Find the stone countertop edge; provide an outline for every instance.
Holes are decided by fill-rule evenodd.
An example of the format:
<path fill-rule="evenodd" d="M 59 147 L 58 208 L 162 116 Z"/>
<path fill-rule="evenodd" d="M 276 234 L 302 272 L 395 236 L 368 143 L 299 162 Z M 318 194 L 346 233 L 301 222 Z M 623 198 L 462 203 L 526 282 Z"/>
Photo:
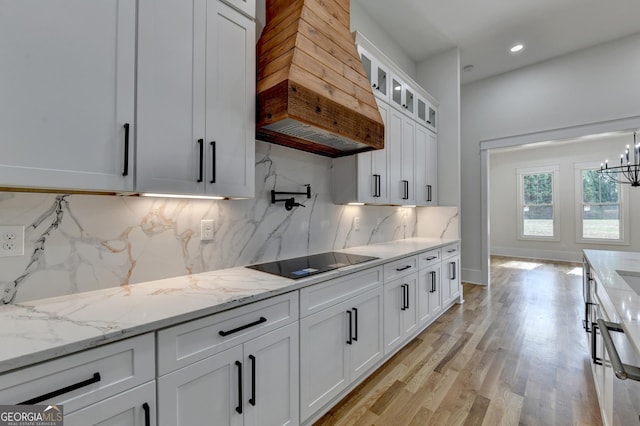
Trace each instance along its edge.
<path fill-rule="evenodd" d="M 629 341 L 640 359 L 640 296 L 620 276 L 616 271 L 620 270 L 636 272 L 640 273 L 640 253 L 619 251 L 584 249 L 584 254 L 590 264 L 592 273 L 601 285 L 596 287 L 597 294 L 610 317 L 610 321 L 620 323 Z"/>
<path fill-rule="evenodd" d="M 112 342 L 154 331 L 265 299 L 397 260 L 406 257 L 459 242 L 459 239 L 421 238 L 416 237 L 334 251 L 380 257 L 378 259 L 295 280 L 241 267 L 218 270 L 57 297 L 7 305 L 0 307 L 0 322 L 3 326 L 0 332 L 0 374 Z"/>

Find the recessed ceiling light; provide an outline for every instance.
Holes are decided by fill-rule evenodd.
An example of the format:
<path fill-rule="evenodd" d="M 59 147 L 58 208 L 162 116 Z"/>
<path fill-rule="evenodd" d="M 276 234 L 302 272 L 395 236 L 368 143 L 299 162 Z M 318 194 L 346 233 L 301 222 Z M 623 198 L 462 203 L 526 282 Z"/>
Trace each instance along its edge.
<path fill-rule="evenodd" d="M 475 65 L 470 64 L 465 66 L 464 65 L 463 70 L 464 72 L 468 72 L 472 70 L 473 70 L 474 66 Z"/>
<path fill-rule="evenodd" d="M 512 53 L 516 53 L 519 52 L 524 49 L 524 44 L 520 43 L 518 43 L 514 45 L 510 48 L 510 52 Z"/>

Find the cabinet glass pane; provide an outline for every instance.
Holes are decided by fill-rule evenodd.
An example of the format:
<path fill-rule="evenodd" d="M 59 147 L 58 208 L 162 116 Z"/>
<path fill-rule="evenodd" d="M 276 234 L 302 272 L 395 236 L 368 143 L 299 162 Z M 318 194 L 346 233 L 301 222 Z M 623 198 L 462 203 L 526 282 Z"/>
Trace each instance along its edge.
<path fill-rule="evenodd" d="M 412 113 L 414 112 L 414 94 L 408 89 L 405 90 L 406 108 L 407 110 Z"/>
<path fill-rule="evenodd" d="M 380 68 L 377 69 L 378 79 L 378 88 L 380 92 L 384 95 L 387 95 L 387 75 L 386 71 Z"/>
<path fill-rule="evenodd" d="M 361 54 L 361 59 L 363 67 L 369 81 L 372 82 L 372 63 L 371 61 L 365 54 Z"/>
<path fill-rule="evenodd" d="M 396 80 L 397 79 L 392 79 L 392 100 L 398 105 L 402 105 L 402 87 L 401 83 Z"/>
<path fill-rule="evenodd" d="M 420 99 L 418 99 L 418 117 L 421 121 L 422 120 L 426 121 L 426 104 Z"/>
<path fill-rule="evenodd" d="M 427 122 L 430 124 L 434 126 L 436 125 L 436 112 L 433 108 L 429 108 L 429 118 Z"/>

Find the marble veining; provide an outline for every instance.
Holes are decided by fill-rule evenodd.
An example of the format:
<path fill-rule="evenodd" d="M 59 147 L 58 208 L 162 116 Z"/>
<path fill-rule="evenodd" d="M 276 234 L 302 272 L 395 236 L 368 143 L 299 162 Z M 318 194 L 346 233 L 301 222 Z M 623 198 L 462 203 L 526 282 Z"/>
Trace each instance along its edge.
<path fill-rule="evenodd" d="M 49 194 L 9 192 L 0 193 L 0 224 L 26 226 L 25 256 L 0 258 L 0 288 L 2 304 L 6 304 L 114 287 L 297 256 L 415 237 L 457 238 L 457 208 L 409 208 L 386 206 L 358 206 L 336 205 L 331 202 L 331 159 L 257 141 L 255 195 L 254 199 L 217 201 L 137 197 Z M 296 197 L 305 206 L 286 211 L 281 203 L 270 204 L 270 191 L 300 191 L 304 184 L 311 184 L 312 198 Z M 215 235 L 213 242 L 200 242 L 200 219 L 214 219 Z M 356 217 L 360 217 L 360 230 L 354 227 Z"/>
<path fill-rule="evenodd" d="M 242 267 L 231 268 L 91 291 L 7 305 L 0 308 L 0 340 L 3 344 L 0 350 L 0 373 L 130 336 L 141 334 L 287 292 L 378 265 L 457 241 L 448 239 L 412 238 L 384 243 L 350 248 L 346 252 L 370 255 L 379 259 L 295 280 L 269 274 Z"/>

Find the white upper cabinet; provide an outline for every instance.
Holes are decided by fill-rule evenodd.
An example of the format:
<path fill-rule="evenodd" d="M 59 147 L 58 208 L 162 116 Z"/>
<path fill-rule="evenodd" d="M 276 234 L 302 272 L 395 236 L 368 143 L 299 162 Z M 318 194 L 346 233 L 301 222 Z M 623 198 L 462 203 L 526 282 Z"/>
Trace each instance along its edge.
<path fill-rule="evenodd" d="M 415 132 L 416 122 L 400 112 L 392 108 L 390 113 L 388 150 L 389 160 L 389 183 L 390 203 L 400 205 L 416 205 L 415 176 Z"/>
<path fill-rule="evenodd" d="M 415 135 L 415 182 L 416 204 L 419 206 L 433 206 L 437 205 L 437 137 L 433 132 L 417 123 Z"/>
<path fill-rule="evenodd" d="M 422 96 L 418 95 L 416 105 L 416 121 L 420 124 L 428 128 L 434 132 L 437 132 L 436 113 L 436 108 L 432 103 Z"/>
<path fill-rule="evenodd" d="M 388 68 L 372 55 L 365 49 L 359 46 L 358 49 L 365 72 L 371 84 L 373 92 L 376 96 L 386 102 L 389 102 L 389 85 L 390 77 Z"/>
<path fill-rule="evenodd" d="M 402 111 L 407 115 L 411 117 L 415 116 L 416 95 L 413 87 L 401 79 L 398 75 L 392 74 L 391 83 L 391 104 Z"/>
<path fill-rule="evenodd" d="M 384 147 L 386 149 L 370 151 L 354 155 L 337 158 L 333 160 L 332 175 L 333 197 L 334 203 L 354 203 L 389 204 L 389 180 L 388 157 L 389 147 Z M 380 102 L 378 106 L 385 128 L 385 146 L 389 144 L 388 131 L 389 114 L 391 108 L 386 103 Z"/>
<path fill-rule="evenodd" d="M 151 192 L 240 197 L 252 197 L 254 193 L 255 121 L 255 22 L 218 0 L 140 0 L 139 7 L 137 175 L 136 190 L 140 192 Z"/>
<path fill-rule="evenodd" d="M 59 188 L 98 191 L 129 191 L 133 190 L 134 103 L 136 23 L 136 0 L 45 0 L 0 1 L 0 145 L 0 182 L 7 187 Z"/>

